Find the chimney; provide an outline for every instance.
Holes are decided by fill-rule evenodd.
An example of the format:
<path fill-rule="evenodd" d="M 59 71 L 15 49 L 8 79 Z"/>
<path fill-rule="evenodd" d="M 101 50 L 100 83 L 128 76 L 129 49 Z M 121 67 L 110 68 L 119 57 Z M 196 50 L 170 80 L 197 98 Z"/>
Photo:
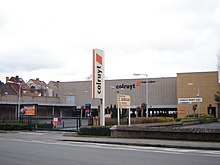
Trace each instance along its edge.
<path fill-rule="evenodd" d="M 39 81 L 39 78 L 36 78 L 37 81 Z"/>
<path fill-rule="evenodd" d="M 9 79 L 9 77 L 6 77 L 6 83 L 8 83 Z"/>
<path fill-rule="evenodd" d="M 16 79 L 15 80 L 17 83 L 21 81 L 19 81 L 19 76 L 17 75 L 16 74 Z"/>

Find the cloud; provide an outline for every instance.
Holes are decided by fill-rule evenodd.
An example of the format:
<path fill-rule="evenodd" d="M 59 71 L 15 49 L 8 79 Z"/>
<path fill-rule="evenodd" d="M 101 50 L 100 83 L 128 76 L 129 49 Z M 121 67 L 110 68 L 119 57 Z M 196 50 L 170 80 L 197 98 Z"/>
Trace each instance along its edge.
<path fill-rule="evenodd" d="M 150 76 L 158 76 L 175 75 L 175 72 L 209 70 L 215 68 L 215 59 L 216 49 L 220 49 L 220 0 L 166 0 L 168 1 L 160 0 L 151 1 L 141 0 L 114 0 L 110 1 L 90 0 L 77 1 L 67 0 L 63 2 L 56 0 L 39 0 L 38 3 L 29 0 L 13 1 L 0 1 L 0 72 L 7 74 L 15 73 L 20 75 L 23 73 L 28 76 L 41 77 L 44 79 L 52 79 L 68 81 L 83 79 L 92 73 L 92 48 L 98 48 L 103 49 L 106 54 L 106 76 L 112 78 L 116 77 L 123 78 L 122 74 L 132 76 L 134 72 L 139 73 L 143 73 L 147 72 Z M 195 62 L 199 58 L 199 62 Z"/>
<path fill-rule="evenodd" d="M 41 49 L 42 48 L 28 48 L 24 49 L 20 49 L 11 51 L 2 52 L 0 55 L 1 60 L 0 63 L 0 72 L 13 72 L 32 71 L 43 69 L 47 69 L 58 68 L 62 66 L 63 65 L 62 60 L 58 59 L 58 58 L 53 56 L 49 51 Z"/>
<path fill-rule="evenodd" d="M 3 12 L 0 11 L 0 28 L 4 27 L 5 26 L 7 22 L 7 18 L 4 16 Z"/>

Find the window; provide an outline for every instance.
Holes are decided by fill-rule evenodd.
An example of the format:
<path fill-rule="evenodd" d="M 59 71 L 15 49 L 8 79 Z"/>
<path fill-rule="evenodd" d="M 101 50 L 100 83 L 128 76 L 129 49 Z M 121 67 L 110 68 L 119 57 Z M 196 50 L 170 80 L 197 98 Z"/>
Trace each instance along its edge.
<path fill-rule="evenodd" d="M 66 96 L 66 104 L 71 105 L 75 105 L 75 96 Z"/>

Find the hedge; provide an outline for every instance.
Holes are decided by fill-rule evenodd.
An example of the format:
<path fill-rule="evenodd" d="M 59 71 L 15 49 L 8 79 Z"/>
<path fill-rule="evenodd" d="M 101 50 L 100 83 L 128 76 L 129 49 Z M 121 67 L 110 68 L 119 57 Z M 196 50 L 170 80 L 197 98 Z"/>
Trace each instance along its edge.
<path fill-rule="evenodd" d="M 131 124 L 140 124 L 155 123 L 170 122 L 174 122 L 175 120 L 174 118 L 170 117 L 148 117 L 150 118 L 142 117 L 138 117 L 136 118 L 131 118 Z M 117 125 L 117 118 L 112 118 L 114 119 L 106 119 L 106 125 L 112 126 L 113 125 Z M 128 123 L 128 119 L 126 118 L 122 118 L 124 119 L 120 119 L 120 124 L 123 125 L 127 125 Z"/>
<path fill-rule="evenodd" d="M 28 130 L 29 128 L 27 124 L 15 123 L 0 123 L 0 130 Z"/>
<path fill-rule="evenodd" d="M 102 136 L 110 136 L 111 134 L 110 128 L 112 127 L 109 126 L 90 126 L 86 127 L 80 127 L 79 131 L 78 132 L 79 135 L 87 135 Z"/>
<path fill-rule="evenodd" d="M 48 130 L 53 128 L 54 127 L 50 124 L 33 123 L 29 124 L 15 123 L 0 123 L 0 130 L 28 130 L 39 129 L 43 129 Z"/>

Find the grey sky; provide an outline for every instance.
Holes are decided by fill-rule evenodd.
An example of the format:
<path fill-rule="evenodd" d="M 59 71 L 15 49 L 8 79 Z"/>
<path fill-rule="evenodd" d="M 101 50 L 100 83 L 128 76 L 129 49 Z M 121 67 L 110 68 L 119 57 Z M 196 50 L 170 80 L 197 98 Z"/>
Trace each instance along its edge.
<path fill-rule="evenodd" d="M 176 76 L 176 73 L 182 72 L 212 71 L 217 69 L 216 62 L 216 55 L 220 50 L 220 0 L 118 0 L 67 0 L 63 1 L 59 0 L 40 0 L 36 1 L 30 0 L 0 0 L 0 80 L 5 81 L 5 77 L 19 75 L 26 80 L 37 77 L 47 82 L 54 80 L 64 81 L 85 80 L 92 72 L 92 48 L 99 48 L 105 51 L 105 60 L 106 76 L 108 79 L 121 78 L 133 78 L 133 73 L 146 73 L 151 77 L 157 77 Z"/>

